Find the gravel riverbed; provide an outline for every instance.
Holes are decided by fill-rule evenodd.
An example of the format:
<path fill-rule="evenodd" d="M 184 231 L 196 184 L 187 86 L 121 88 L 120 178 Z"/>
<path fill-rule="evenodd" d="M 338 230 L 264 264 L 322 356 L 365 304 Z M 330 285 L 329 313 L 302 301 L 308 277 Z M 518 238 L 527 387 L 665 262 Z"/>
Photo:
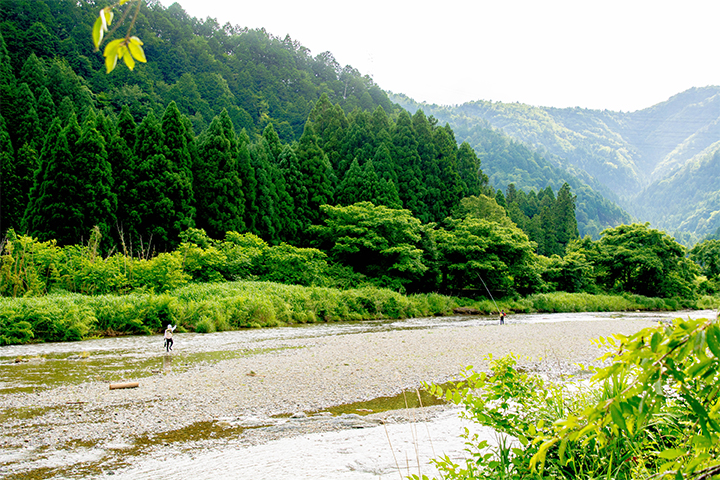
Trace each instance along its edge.
<path fill-rule="evenodd" d="M 657 323 L 651 320 L 625 318 L 567 322 L 406 330 L 265 341 L 254 345 L 255 353 L 209 365 L 196 366 L 181 372 L 162 372 L 149 377 L 125 380 L 139 382 L 139 388 L 110 390 L 107 382 L 90 382 L 77 385 L 64 385 L 33 393 L 6 394 L 0 397 L 0 474 L 21 475 L 30 468 L 27 458 L 50 458 L 49 452 L 81 446 L 86 447 L 123 448 L 140 443 L 162 442 L 163 436 L 186 429 L 187 440 L 192 441 L 193 425 L 232 427 L 239 430 L 267 424 L 268 419 L 280 414 L 296 414 L 296 418 L 305 418 L 300 412 L 317 412 L 329 407 L 397 394 L 404 390 L 419 388 L 422 382 L 442 383 L 452 379 L 467 365 L 484 370 L 488 353 L 497 358 L 513 352 L 531 369 L 556 373 L 574 373 L 577 363 L 591 364 L 603 353 L 590 340 L 617 333 L 628 334 Z M 340 420 L 295 423 L 305 425 L 298 433 L 321 429 L 354 428 L 353 423 L 382 421 L 381 416 L 357 418 L 350 416 Z M 270 427 L 263 436 L 253 436 L 251 442 L 257 443 L 288 434 L 287 430 L 274 433 Z M 401 412 L 384 413 L 384 418 L 402 422 Z M 48 472 L 54 468 L 51 462 L 44 464 Z M 431 415 L 438 407 L 425 409 Z"/>

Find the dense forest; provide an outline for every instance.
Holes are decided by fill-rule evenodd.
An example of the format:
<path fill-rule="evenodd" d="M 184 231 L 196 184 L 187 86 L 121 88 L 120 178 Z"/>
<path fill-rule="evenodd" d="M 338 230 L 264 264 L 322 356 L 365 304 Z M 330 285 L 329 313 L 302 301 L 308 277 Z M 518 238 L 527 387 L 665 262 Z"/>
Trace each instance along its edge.
<path fill-rule="evenodd" d="M 281 41 L 262 31 L 254 31 L 188 18 L 177 4 L 167 9 L 152 3 L 143 8 L 135 26 L 152 61 L 131 71 L 119 69 L 106 75 L 100 57 L 88 46 L 88 32 L 99 5 L 81 3 L 4 1 L 0 26 L 0 81 L 3 208 L 1 226 L 64 245 L 82 242 L 96 225 L 103 237 L 103 249 L 134 253 L 171 250 L 179 244 L 181 231 L 198 226 L 214 238 L 222 238 L 226 231 L 248 231 L 272 243 L 308 244 L 307 227 L 319 223 L 322 204 L 346 205 L 366 201 L 392 208 L 407 208 L 423 223 L 444 221 L 464 196 L 493 195 L 475 152 L 465 142 L 458 147 L 453 130 L 418 111 L 412 116 L 391 102 L 383 91 L 350 67 L 340 68 L 327 52 L 313 58 L 305 48 L 287 38 Z M 555 245 L 556 226 L 546 219 L 555 202 L 553 191 L 547 187 L 539 194 L 521 195 L 523 213 L 517 224 L 537 243 L 538 253 L 562 253 Z M 203 62 L 167 62 L 167 58 L 185 58 L 189 50 Z"/>
<path fill-rule="evenodd" d="M 568 168 L 557 156 L 532 149 L 482 122 L 441 123 L 434 108 L 405 110 L 377 86 L 350 67 L 341 68 L 327 52 L 314 57 L 297 42 L 258 31 L 189 18 L 178 5 L 143 4 L 135 26 L 149 60 L 130 71 L 120 66 L 108 75 L 99 54 L 92 51 L 89 33 L 101 4 L 80 2 L 0 0 L 0 164 L 2 195 L 0 261 L 0 343 L 79 338 L 94 332 L 151 333 L 167 319 L 183 317 L 187 329 L 203 331 L 287 322 L 447 312 L 451 302 L 436 295 L 498 296 L 515 303 L 520 296 L 564 292 L 580 295 L 607 293 L 665 298 L 661 303 L 629 297 L 616 304 L 675 308 L 718 290 L 720 249 L 712 239 L 690 251 L 665 234 L 645 224 L 615 225 L 630 222 L 627 214 L 597 193 L 604 188 L 585 172 Z M 308 288 L 295 308 L 275 296 L 273 303 L 237 292 L 277 290 L 282 283 Z M 198 305 L 186 288 L 226 282 L 229 304 L 216 304 L 210 287 L 199 287 L 207 298 Z M 129 298 L 128 308 L 114 308 L 117 296 Z M 408 301 L 397 292 L 428 295 Z M 367 298 L 383 297 L 382 306 Z"/>

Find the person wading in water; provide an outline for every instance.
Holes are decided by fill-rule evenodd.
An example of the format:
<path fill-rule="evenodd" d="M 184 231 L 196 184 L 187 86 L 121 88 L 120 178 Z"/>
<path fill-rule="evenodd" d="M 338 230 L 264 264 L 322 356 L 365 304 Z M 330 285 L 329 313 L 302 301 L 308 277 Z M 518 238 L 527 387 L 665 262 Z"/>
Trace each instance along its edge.
<path fill-rule="evenodd" d="M 168 352 L 172 350 L 173 340 L 173 333 L 177 326 L 173 326 L 169 324 L 166 329 L 164 334 L 165 344 L 166 351 Z"/>
<path fill-rule="evenodd" d="M 505 322 L 506 313 L 502 309 L 500 316 L 500 323 L 502 326 Z"/>

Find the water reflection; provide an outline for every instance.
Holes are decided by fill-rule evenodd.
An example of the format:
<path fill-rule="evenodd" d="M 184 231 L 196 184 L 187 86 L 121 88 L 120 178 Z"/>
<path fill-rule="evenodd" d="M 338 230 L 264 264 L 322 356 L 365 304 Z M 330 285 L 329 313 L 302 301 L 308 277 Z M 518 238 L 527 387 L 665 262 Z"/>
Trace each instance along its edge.
<path fill-rule="evenodd" d="M 171 370 L 172 360 L 172 355 L 171 355 L 167 353 L 163 356 L 163 372 L 167 374 L 168 372 L 169 374 Z"/>

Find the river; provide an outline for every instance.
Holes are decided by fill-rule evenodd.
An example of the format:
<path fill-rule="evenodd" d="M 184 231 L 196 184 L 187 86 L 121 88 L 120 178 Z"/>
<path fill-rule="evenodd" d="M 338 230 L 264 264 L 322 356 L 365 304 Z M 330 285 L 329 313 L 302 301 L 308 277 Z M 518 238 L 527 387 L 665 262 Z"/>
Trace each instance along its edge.
<path fill-rule="evenodd" d="M 379 425 L 360 421 L 353 413 L 336 420 L 324 418 L 319 420 L 345 422 L 346 428 L 303 434 L 296 433 L 257 444 L 228 437 L 221 442 L 159 444 L 147 454 L 136 456 L 129 465 L 114 469 L 100 468 L 91 476 L 86 469 L 74 474 L 72 468 L 57 469 L 58 464 L 103 464 L 109 455 L 118 455 L 126 446 L 106 446 L 102 448 L 80 448 L 44 457 L 31 476 L 14 478 L 103 478 L 151 479 L 164 477 L 189 480 L 231 478 L 276 479 L 288 478 L 321 479 L 357 479 L 402 478 L 411 473 L 433 475 L 434 471 L 427 461 L 442 453 L 458 459 L 463 456 L 463 441 L 459 436 L 465 427 L 474 427 L 459 418 L 457 409 L 436 409 L 428 421 Z M 29 394 L 48 389 L 82 384 L 89 381 L 113 382 L 128 378 L 144 378 L 165 370 L 182 371 L 261 351 L 279 340 L 413 329 L 420 330 L 497 325 L 497 317 L 458 316 L 408 319 L 400 321 L 372 321 L 309 325 L 201 334 L 176 334 L 175 352 L 172 356 L 158 354 L 161 336 L 138 336 L 96 339 L 79 342 L 55 343 L 0 347 L 0 395 Z M 698 318 L 715 317 L 715 311 L 682 312 L 578 313 L 512 315 L 507 322 L 514 325 L 567 322 L 583 322 L 616 319 L 668 320 L 680 316 Z M 0 455 L 0 473 L 26 471 L 32 457 L 7 452 Z M 314 420 L 279 418 L 267 425 L 267 419 L 240 435 L 251 435 L 258 430 Z M 492 441 L 492 432 L 477 430 Z"/>

